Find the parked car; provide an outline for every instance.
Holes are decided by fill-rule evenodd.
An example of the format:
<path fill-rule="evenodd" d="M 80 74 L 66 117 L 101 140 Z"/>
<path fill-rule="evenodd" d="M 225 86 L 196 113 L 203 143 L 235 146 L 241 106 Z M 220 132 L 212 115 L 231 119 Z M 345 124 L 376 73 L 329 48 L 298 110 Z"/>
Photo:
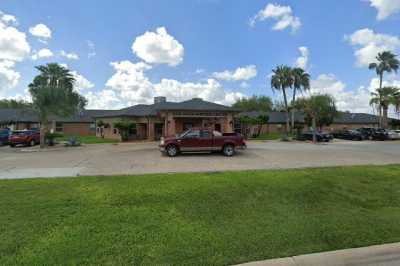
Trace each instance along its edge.
<path fill-rule="evenodd" d="M 18 145 L 35 146 L 35 145 L 40 143 L 40 135 L 39 131 L 31 130 L 20 130 L 18 131 L 13 131 L 10 136 L 9 141 L 10 147 L 14 147 Z"/>
<path fill-rule="evenodd" d="M 373 140 L 379 140 L 383 141 L 385 140 L 389 140 L 389 131 L 385 129 L 379 128 L 377 130 L 376 128 L 372 137 Z"/>
<path fill-rule="evenodd" d="M 194 128 L 174 137 L 161 138 L 159 147 L 161 152 L 166 154 L 171 157 L 173 157 L 184 152 L 207 152 L 218 151 L 229 157 L 235 154 L 236 149 L 243 149 L 247 147 L 243 136 L 237 133 L 225 133 L 223 134 L 215 130 L 204 128 Z"/>
<path fill-rule="evenodd" d="M 390 140 L 400 140 L 400 130 L 389 130 L 388 132 L 388 136 Z"/>
<path fill-rule="evenodd" d="M 9 129 L 0 129 L 0 146 L 5 145 L 7 145 L 9 143 L 9 139 L 11 132 Z"/>
<path fill-rule="evenodd" d="M 353 140 L 361 141 L 367 138 L 365 136 L 360 132 L 356 130 L 339 130 L 341 131 L 337 131 L 333 132 L 333 136 L 338 139 Z"/>
<path fill-rule="evenodd" d="M 334 137 L 330 134 L 322 132 L 317 132 L 316 134 L 317 142 L 330 142 L 333 138 Z M 313 141 L 313 132 L 311 131 L 307 132 L 304 132 L 297 136 L 297 140 L 304 141 Z"/>
<path fill-rule="evenodd" d="M 357 128 L 359 129 L 355 129 L 363 135 L 364 139 L 367 139 L 372 140 L 373 138 L 374 133 L 375 135 L 376 128 Z"/>

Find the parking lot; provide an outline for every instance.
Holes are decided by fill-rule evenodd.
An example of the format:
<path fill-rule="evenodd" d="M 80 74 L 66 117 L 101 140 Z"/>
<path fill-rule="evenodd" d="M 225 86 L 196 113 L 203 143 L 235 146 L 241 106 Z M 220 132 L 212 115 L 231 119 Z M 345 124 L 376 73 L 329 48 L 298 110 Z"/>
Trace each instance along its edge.
<path fill-rule="evenodd" d="M 111 144 L 102 144 L 90 145 L 74 148 L 57 147 L 43 151 L 38 151 L 38 147 L 30 148 L 18 148 L 0 147 L 0 179 L 43 177 L 57 177 L 87 175 L 140 174 L 149 173 L 186 172 L 261 169 L 275 169 L 332 166 L 349 165 L 384 164 L 395 164 L 400 163 L 400 142 L 396 141 L 379 142 L 365 141 L 361 142 L 343 141 L 336 141 L 332 143 L 315 145 L 310 143 L 269 141 L 271 142 L 249 142 L 247 150 L 238 152 L 236 156 L 231 158 L 225 157 L 219 154 L 187 154 L 172 158 L 161 156 L 156 143 L 127 143 L 115 145 Z"/>

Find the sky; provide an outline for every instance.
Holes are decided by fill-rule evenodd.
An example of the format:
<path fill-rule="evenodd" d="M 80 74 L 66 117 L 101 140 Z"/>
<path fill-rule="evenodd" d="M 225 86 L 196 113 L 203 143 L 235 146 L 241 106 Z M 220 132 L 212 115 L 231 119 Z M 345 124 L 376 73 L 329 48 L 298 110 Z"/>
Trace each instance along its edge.
<path fill-rule="evenodd" d="M 266 95 L 281 101 L 281 94 L 272 91 L 270 84 L 272 69 L 281 64 L 305 68 L 311 74 L 311 93 L 328 93 L 334 95 L 339 110 L 357 112 L 374 112 L 369 105 L 370 94 L 379 84 L 374 72 L 368 69 L 368 64 L 375 61 L 376 53 L 387 50 L 400 54 L 400 0 L 282 0 L 278 1 L 256 0 L 121 0 L 117 1 L 69 0 L 68 5 L 48 0 L 0 0 L 0 98 L 29 100 L 28 85 L 38 73 L 35 66 L 56 62 L 70 69 L 76 80 L 75 89 L 88 99 L 88 108 L 101 109 L 116 109 L 137 104 L 150 104 L 155 96 L 166 96 L 169 101 L 182 101 L 196 97 L 222 104 L 230 105 L 240 98 L 255 95 Z M 385 85 L 400 86 L 400 74 L 385 75 Z"/>

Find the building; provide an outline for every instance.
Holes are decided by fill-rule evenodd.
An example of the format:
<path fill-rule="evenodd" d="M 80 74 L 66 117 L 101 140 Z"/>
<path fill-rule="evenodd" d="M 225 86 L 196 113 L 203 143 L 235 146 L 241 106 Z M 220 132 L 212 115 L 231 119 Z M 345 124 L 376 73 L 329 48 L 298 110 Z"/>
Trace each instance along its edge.
<path fill-rule="evenodd" d="M 334 120 L 334 122 L 329 126 L 322 128 L 323 131 L 331 132 L 336 130 L 347 129 L 355 129 L 365 127 L 370 127 L 375 128 L 379 127 L 379 117 L 373 114 L 341 112 Z M 244 112 L 240 113 L 238 117 L 245 116 L 255 118 L 261 115 L 267 115 L 269 119 L 267 124 L 261 126 L 260 133 L 276 133 L 283 132 L 285 128 L 286 122 L 286 116 L 285 112 L 263 112 L 253 111 L 251 112 Z M 304 115 L 300 113 L 295 113 L 295 124 L 299 127 L 304 129 L 308 128 L 304 120 Z M 250 137 L 254 133 L 259 130 L 259 125 L 255 126 L 250 126 L 247 133 Z M 243 127 L 237 121 L 236 126 L 236 131 L 240 131 L 243 132 Z M 400 122 L 398 119 L 388 119 L 391 121 L 395 121 Z"/>
<path fill-rule="evenodd" d="M 50 117 L 49 120 L 48 128 L 54 132 L 61 133 L 67 135 L 77 135 L 81 136 L 94 135 L 96 134 L 96 125 L 93 117 L 108 112 L 108 110 L 85 110 L 80 113 L 70 117 Z M 40 125 L 38 115 L 32 110 L 10 109 L 0 109 L 0 128 L 9 128 L 13 130 L 38 129 Z"/>
<path fill-rule="evenodd" d="M 154 104 L 145 105 L 141 104 L 115 111 L 111 111 L 95 117 L 96 123 L 98 125 L 100 120 L 105 126 L 97 129 L 97 136 L 106 138 L 119 139 L 121 138 L 117 128 L 114 128 L 114 123 L 123 120 L 135 123 L 136 127 L 129 132 L 129 140 L 139 140 L 143 139 L 152 140 L 156 140 L 163 136 L 173 136 L 193 127 L 210 127 L 223 132 L 233 132 L 234 128 L 234 116 L 240 111 L 227 106 L 205 101 L 199 98 L 195 98 L 187 101 L 179 102 L 168 102 L 165 97 L 154 97 Z"/>
<path fill-rule="evenodd" d="M 113 139 L 121 139 L 120 133 L 114 124 L 120 121 L 128 121 L 134 123 L 135 127 L 130 130 L 128 140 L 156 140 L 163 136 L 173 136 L 193 127 L 209 127 L 222 132 L 240 132 L 249 136 L 257 132 L 266 133 L 284 132 L 286 116 L 284 112 L 271 112 L 267 113 L 255 111 L 251 112 L 241 112 L 237 109 L 196 98 L 181 102 L 168 102 L 165 97 L 155 97 L 153 104 L 141 104 L 118 110 L 85 110 L 71 117 L 50 117 L 48 126 L 52 131 L 68 135 L 77 135 L 81 136 L 92 135 Z M 39 122 L 37 114 L 33 110 L 0 109 L 0 127 L 7 127 L 16 130 L 39 128 Z M 379 117 L 371 114 L 343 112 L 334 120 L 333 124 L 322 130 L 329 131 L 340 129 L 351 129 L 363 127 L 379 127 Z M 261 115 L 267 115 L 269 119 L 267 124 L 248 127 L 240 124 L 239 116 L 257 117 Z M 304 116 L 300 113 L 295 113 L 295 124 L 304 129 L 308 128 L 304 121 Z M 400 120 L 390 119 L 396 122 L 400 125 Z"/>

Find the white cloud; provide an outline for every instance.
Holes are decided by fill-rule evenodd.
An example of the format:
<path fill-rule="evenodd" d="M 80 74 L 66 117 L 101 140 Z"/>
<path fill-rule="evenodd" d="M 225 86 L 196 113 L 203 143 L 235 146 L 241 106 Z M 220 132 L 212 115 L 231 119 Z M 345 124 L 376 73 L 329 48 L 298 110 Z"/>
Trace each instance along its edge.
<path fill-rule="evenodd" d="M 5 95 L 6 91 L 7 92 L 11 89 L 16 87 L 19 81 L 20 77 L 20 73 L 17 72 L 13 69 L 15 65 L 15 62 L 8 60 L 1 60 L 0 63 L 0 96 Z"/>
<path fill-rule="evenodd" d="M 82 92 L 84 90 L 90 89 L 94 87 L 95 85 L 90 81 L 82 75 L 75 71 L 71 71 L 71 74 L 74 76 L 75 80 L 74 87 L 78 92 Z"/>
<path fill-rule="evenodd" d="M 184 51 L 184 47 L 172 36 L 168 34 L 167 30 L 163 27 L 156 28 L 156 32 L 146 32 L 142 35 L 137 37 L 132 45 L 132 50 L 138 57 L 142 59 L 146 62 L 152 64 L 167 64 L 171 66 L 175 66 L 179 64 L 183 61 Z"/>
<path fill-rule="evenodd" d="M 135 63 L 128 61 L 112 62 L 111 65 L 115 71 L 114 75 L 106 82 L 106 88 L 103 92 L 89 94 L 89 98 L 90 106 L 96 106 L 99 108 L 117 108 L 121 106 L 128 106 L 136 104 L 149 104 L 153 102 L 153 97 L 158 96 L 166 96 L 169 101 L 180 101 L 187 100 L 198 97 L 208 101 L 224 104 L 231 104 L 240 98 L 245 97 L 245 95 L 239 92 L 233 92 L 227 91 L 216 79 L 209 79 L 205 82 L 183 82 L 172 79 L 162 79 L 157 83 L 152 82 L 145 73 L 153 67 L 143 62 Z M 100 96 L 104 91 L 108 91 L 107 94 L 112 96 L 110 102 Z"/>
<path fill-rule="evenodd" d="M 29 33 L 30 31 L 31 35 L 39 38 L 39 40 L 46 41 L 51 38 L 52 33 L 50 29 L 44 24 L 40 23 L 33 27 L 29 28 Z"/>
<path fill-rule="evenodd" d="M 366 28 L 365 29 L 361 29 L 355 32 L 349 36 L 345 36 L 345 39 L 356 49 L 354 54 L 356 58 L 356 66 L 361 67 L 367 66 L 371 63 L 376 61 L 376 57 L 378 53 L 384 51 L 388 50 L 394 52 L 399 51 L 400 47 L 400 38 L 396 36 L 385 34 L 379 34 L 370 29 Z"/>
<path fill-rule="evenodd" d="M 205 73 L 205 69 L 199 68 L 200 69 L 196 69 L 195 73 L 197 74 L 201 74 Z"/>
<path fill-rule="evenodd" d="M 90 91 L 84 95 L 88 102 L 88 104 L 86 108 L 91 109 L 120 109 L 124 107 L 125 107 L 120 99 L 114 90 L 106 89 L 98 92 L 94 92 Z"/>
<path fill-rule="evenodd" d="M 320 93 L 323 94 L 328 94 L 332 95 L 335 99 L 338 110 L 345 111 L 357 112 L 366 113 L 370 113 L 373 111 L 369 104 L 371 90 L 361 87 L 354 91 L 346 90 L 346 84 L 339 80 L 332 74 L 322 74 L 317 77 L 317 79 L 311 81 L 311 93 L 314 94 Z"/>
<path fill-rule="evenodd" d="M 280 31 L 284 30 L 287 28 L 291 28 L 292 32 L 296 32 L 301 26 L 301 22 L 300 18 L 293 15 L 292 7 L 288 6 L 282 6 L 277 4 L 273 4 L 269 3 L 253 17 L 251 18 L 249 22 L 252 27 L 259 21 L 263 21 L 268 19 L 272 19 L 276 21 L 272 28 L 273 30 Z"/>
<path fill-rule="evenodd" d="M 377 9 L 378 13 L 377 18 L 379 20 L 383 20 L 394 14 L 398 12 L 400 12 L 400 1 L 398 0 L 369 0 L 371 6 Z"/>
<path fill-rule="evenodd" d="M 16 28 L 9 25 L 2 20 L 0 22 L 0 60 L 4 60 L 21 61 L 28 56 L 31 50 L 30 46 L 26 38 L 26 34 L 20 31 Z"/>
<path fill-rule="evenodd" d="M 87 43 L 89 51 L 88 53 L 88 57 L 89 59 L 95 56 L 96 56 L 95 44 L 92 41 L 88 40 Z"/>
<path fill-rule="evenodd" d="M 215 72 L 213 73 L 213 77 L 219 80 L 232 81 L 249 80 L 253 78 L 257 75 L 257 69 L 255 65 L 249 65 L 244 67 L 240 67 L 233 71 L 226 70 L 222 72 Z"/>
<path fill-rule="evenodd" d="M 10 25 L 10 24 L 17 25 L 17 20 L 15 16 L 8 14 L 6 14 L 1 11 L 0 12 L 0 20 L 2 23 Z"/>
<path fill-rule="evenodd" d="M 48 58 L 53 56 L 54 55 L 52 51 L 46 48 L 44 48 L 42 49 L 37 52 L 36 52 L 32 55 L 32 59 L 35 60 L 42 58 Z"/>
<path fill-rule="evenodd" d="M 303 69 L 306 70 L 308 69 L 309 59 L 310 53 L 308 48 L 304 46 L 300 47 L 299 48 L 299 49 L 301 56 L 297 58 L 295 65 L 295 66 Z"/>
<path fill-rule="evenodd" d="M 144 71 L 151 69 L 151 66 L 145 63 L 141 62 L 135 64 L 129 61 L 123 61 L 119 62 L 114 62 L 110 64 L 116 72 L 106 83 L 106 86 L 116 91 L 119 97 L 126 100 L 129 105 L 140 103 L 149 103 L 152 98 L 153 89 L 153 85 L 145 74 Z"/>
<path fill-rule="evenodd" d="M 85 90 L 91 89 L 96 85 L 90 81 L 85 77 L 79 73 L 75 70 L 70 69 L 68 65 L 66 64 L 60 64 L 61 66 L 70 70 L 70 72 L 73 76 L 75 78 L 74 89 L 80 93 L 81 93 Z"/>
<path fill-rule="evenodd" d="M 71 60 L 78 60 L 79 58 L 79 57 L 76 53 L 72 52 L 68 53 L 63 50 L 61 50 L 60 54 L 61 56 Z"/>
<path fill-rule="evenodd" d="M 206 83 L 181 82 L 176 80 L 166 79 L 162 79 L 160 83 L 154 85 L 155 89 L 155 96 L 166 96 L 168 100 L 175 101 L 179 101 L 188 100 L 194 98 L 201 98 L 205 100 L 229 105 L 234 103 L 237 99 L 245 97 L 245 95 L 239 92 L 227 92 L 222 86 L 219 82 L 213 79 L 208 79 Z"/>

